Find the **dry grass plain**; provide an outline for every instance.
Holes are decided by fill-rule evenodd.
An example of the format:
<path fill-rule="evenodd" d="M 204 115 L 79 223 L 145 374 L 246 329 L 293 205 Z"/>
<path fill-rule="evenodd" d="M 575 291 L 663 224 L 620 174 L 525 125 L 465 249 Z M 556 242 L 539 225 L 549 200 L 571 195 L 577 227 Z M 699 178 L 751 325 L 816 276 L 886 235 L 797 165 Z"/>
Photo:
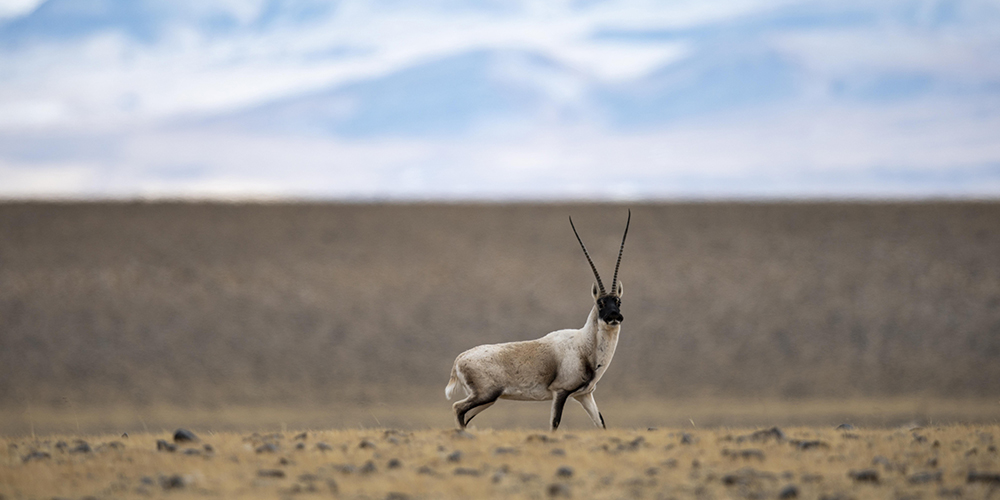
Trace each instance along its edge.
<path fill-rule="evenodd" d="M 335 497 L 350 498 L 820 498 L 832 499 L 941 498 L 1000 498 L 1000 461 L 997 450 L 1000 425 L 836 429 L 832 427 L 593 430 L 542 432 L 535 430 L 434 430 L 406 431 L 378 428 L 355 430 L 295 431 L 264 433 L 201 433 L 199 441 L 174 443 L 172 432 L 113 435 L 4 439 L 6 454 L 0 464 L 0 494 L 4 498 L 94 497 L 247 498 Z"/>

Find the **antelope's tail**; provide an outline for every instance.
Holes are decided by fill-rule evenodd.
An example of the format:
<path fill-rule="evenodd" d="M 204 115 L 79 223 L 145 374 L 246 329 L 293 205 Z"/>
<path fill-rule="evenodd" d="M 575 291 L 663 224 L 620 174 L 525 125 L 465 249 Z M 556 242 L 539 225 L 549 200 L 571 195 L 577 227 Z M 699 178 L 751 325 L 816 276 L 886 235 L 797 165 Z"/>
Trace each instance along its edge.
<path fill-rule="evenodd" d="M 457 386 L 459 382 L 457 371 L 457 363 L 452 367 L 450 379 L 445 389 L 445 395 L 448 400 L 450 400 L 454 391 Z"/>

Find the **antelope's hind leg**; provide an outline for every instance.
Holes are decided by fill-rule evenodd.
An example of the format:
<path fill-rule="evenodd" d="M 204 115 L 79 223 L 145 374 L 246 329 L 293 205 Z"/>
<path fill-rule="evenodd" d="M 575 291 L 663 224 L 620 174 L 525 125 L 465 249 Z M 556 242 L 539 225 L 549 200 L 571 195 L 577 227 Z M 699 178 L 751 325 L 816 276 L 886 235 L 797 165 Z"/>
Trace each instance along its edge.
<path fill-rule="evenodd" d="M 592 392 L 587 394 L 574 397 L 581 404 L 596 426 L 605 429 L 606 427 L 603 417 L 598 408 Z"/>
<path fill-rule="evenodd" d="M 491 391 L 486 394 L 473 393 L 466 398 L 457 402 L 453 405 L 458 425 L 460 429 L 464 429 L 471 419 L 487 408 L 493 405 L 503 392 L 502 388 Z"/>

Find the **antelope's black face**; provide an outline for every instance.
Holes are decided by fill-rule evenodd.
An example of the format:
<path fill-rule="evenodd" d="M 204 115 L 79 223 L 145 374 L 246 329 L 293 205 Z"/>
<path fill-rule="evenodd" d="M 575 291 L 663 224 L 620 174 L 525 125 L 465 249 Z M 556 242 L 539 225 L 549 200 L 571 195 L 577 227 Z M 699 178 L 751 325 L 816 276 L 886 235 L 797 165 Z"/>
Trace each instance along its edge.
<path fill-rule="evenodd" d="M 619 297 L 612 295 L 605 295 L 596 299 L 596 303 L 598 310 L 598 315 L 601 320 L 606 323 L 613 326 L 619 324 L 623 321 L 623 317 L 620 311 L 620 307 L 621 301 Z"/>

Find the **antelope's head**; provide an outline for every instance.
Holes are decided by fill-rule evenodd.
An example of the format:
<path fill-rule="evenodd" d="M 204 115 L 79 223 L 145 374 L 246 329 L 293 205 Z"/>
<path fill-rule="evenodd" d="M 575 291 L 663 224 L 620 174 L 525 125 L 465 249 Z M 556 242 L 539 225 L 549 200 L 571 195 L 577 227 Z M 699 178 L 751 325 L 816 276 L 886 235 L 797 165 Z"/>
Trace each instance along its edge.
<path fill-rule="evenodd" d="M 622 240 L 610 292 L 606 291 L 598 272 L 570 217 L 570 223 L 575 235 L 596 278 L 596 282 L 592 288 L 592 292 L 598 312 L 599 320 L 611 326 L 619 325 L 624 319 L 620 311 L 623 288 L 617 277 L 626 238 L 630 221 L 630 210 Z"/>

